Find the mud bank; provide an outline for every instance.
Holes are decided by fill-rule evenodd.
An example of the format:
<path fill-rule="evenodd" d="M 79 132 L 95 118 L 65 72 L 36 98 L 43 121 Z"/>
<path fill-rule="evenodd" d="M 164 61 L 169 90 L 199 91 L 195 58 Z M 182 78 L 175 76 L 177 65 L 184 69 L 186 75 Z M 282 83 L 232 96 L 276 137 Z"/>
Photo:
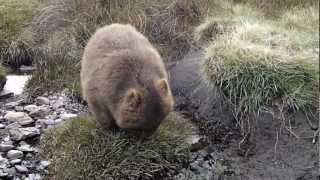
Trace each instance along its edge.
<path fill-rule="evenodd" d="M 200 134 L 205 135 L 205 139 L 202 139 L 200 151 L 205 151 L 207 161 L 210 162 L 211 176 L 206 179 L 251 180 L 317 180 L 320 178 L 319 163 L 319 143 L 317 136 L 315 136 L 316 130 L 311 128 L 306 118 L 299 113 L 292 118 L 292 129 L 288 130 L 287 127 L 282 126 L 278 120 L 274 120 L 270 114 L 264 113 L 257 119 L 254 125 L 256 130 L 253 137 L 253 143 L 250 148 L 250 153 L 245 156 L 239 152 L 239 144 L 242 138 L 236 125 L 235 120 L 226 102 L 222 99 L 210 91 L 208 87 L 201 79 L 199 66 L 203 57 L 202 51 L 196 50 L 191 52 L 180 61 L 174 62 L 167 65 L 170 75 L 171 85 L 176 102 L 176 109 L 182 112 L 191 119 L 199 128 Z M 312 124 L 318 124 L 319 119 L 313 119 Z"/>

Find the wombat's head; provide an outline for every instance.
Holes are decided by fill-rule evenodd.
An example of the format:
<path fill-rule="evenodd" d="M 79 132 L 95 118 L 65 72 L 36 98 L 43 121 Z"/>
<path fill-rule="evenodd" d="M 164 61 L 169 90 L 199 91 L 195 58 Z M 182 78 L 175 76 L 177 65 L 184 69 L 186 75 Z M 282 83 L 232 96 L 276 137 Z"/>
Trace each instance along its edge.
<path fill-rule="evenodd" d="M 155 131 L 162 121 L 173 109 L 174 102 L 170 88 L 168 83 L 166 79 L 160 79 L 155 81 L 147 87 L 138 87 L 132 88 L 127 90 L 123 98 L 117 111 L 116 123 L 120 128 L 127 129 L 132 129 L 150 131 Z"/>

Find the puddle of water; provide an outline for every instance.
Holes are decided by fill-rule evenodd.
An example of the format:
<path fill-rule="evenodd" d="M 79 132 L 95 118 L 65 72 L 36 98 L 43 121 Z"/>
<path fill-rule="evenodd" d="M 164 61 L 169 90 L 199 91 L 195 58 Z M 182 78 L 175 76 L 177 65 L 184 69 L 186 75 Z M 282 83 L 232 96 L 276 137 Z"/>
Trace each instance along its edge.
<path fill-rule="evenodd" d="M 16 95 L 22 94 L 24 87 L 27 81 L 32 76 L 30 75 L 6 75 L 7 81 L 4 87 L 4 90 L 6 91 L 13 92 L 15 96 Z"/>

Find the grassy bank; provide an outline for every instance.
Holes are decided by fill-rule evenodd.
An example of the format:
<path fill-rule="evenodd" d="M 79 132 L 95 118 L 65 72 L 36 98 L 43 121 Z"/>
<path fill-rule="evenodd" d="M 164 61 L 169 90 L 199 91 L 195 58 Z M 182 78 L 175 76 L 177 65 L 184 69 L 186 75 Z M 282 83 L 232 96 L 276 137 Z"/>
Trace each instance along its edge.
<path fill-rule="evenodd" d="M 249 125 L 241 120 L 249 118 L 253 114 L 257 115 L 260 111 L 268 110 L 274 113 L 279 111 L 282 116 L 293 111 L 298 111 L 309 112 L 309 110 L 318 107 L 319 87 L 319 5 L 305 6 L 296 6 L 290 9 L 286 9 L 276 16 L 269 17 L 254 7 L 242 4 L 232 5 L 226 3 L 224 7 L 227 13 L 209 18 L 200 26 L 196 30 L 196 40 L 209 39 L 208 46 L 206 49 L 206 58 L 203 64 L 202 69 L 204 80 L 214 89 L 220 91 L 232 105 L 235 114 L 239 119 L 240 126 L 244 128 L 244 124 Z"/>
<path fill-rule="evenodd" d="M 190 131 L 190 126 L 176 114 L 172 113 L 151 138 L 143 140 L 140 138 L 131 136 L 123 132 L 108 132 L 104 131 L 93 121 L 87 117 L 76 118 L 64 124 L 49 130 L 42 141 L 43 156 L 53 162 L 50 171 L 50 177 L 54 179 L 107 179 L 111 178 L 120 179 L 157 179 L 165 177 L 171 177 L 188 162 L 189 156 L 188 146 L 184 141 Z"/>
<path fill-rule="evenodd" d="M 39 94 L 49 90 L 59 90 L 72 87 L 78 83 L 79 69 L 79 64 L 84 46 L 96 29 L 102 26 L 113 23 L 130 23 L 146 36 L 160 52 L 164 60 L 173 60 L 181 57 L 184 53 L 190 49 L 193 40 L 191 35 L 194 27 L 198 23 L 199 19 L 205 16 L 208 11 L 208 0 L 192 1 L 177 0 L 173 1 L 166 0 L 154 1 L 156 0 L 136 1 L 127 0 L 121 1 L 112 0 L 108 1 L 96 0 L 89 3 L 83 0 L 78 1 L 74 0 L 47 0 L 42 2 L 32 21 L 32 25 L 29 29 L 31 36 L 21 41 L 31 47 L 26 54 L 32 54 L 33 63 L 38 68 L 27 87 L 30 94 Z M 71 89 L 78 97 L 80 93 L 77 88 Z"/>

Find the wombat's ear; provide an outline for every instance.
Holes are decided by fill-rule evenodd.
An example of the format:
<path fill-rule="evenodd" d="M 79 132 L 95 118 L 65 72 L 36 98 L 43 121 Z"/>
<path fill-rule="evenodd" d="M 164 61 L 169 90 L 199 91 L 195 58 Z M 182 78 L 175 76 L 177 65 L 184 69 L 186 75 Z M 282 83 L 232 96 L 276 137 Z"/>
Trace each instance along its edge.
<path fill-rule="evenodd" d="M 167 95 L 167 94 L 169 91 L 169 87 L 168 83 L 166 79 L 161 79 L 156 82 L 156 87 L 159 91 L 165 95 Z"/>
<path fill-rule="evenodd" d="M 142 98 L 141 93 L 137 90 L 132 88 L 127 91 L 125 99 L 125 103 L 130 107 L 134 108 L 138 107 L 141 103 Z"/>

